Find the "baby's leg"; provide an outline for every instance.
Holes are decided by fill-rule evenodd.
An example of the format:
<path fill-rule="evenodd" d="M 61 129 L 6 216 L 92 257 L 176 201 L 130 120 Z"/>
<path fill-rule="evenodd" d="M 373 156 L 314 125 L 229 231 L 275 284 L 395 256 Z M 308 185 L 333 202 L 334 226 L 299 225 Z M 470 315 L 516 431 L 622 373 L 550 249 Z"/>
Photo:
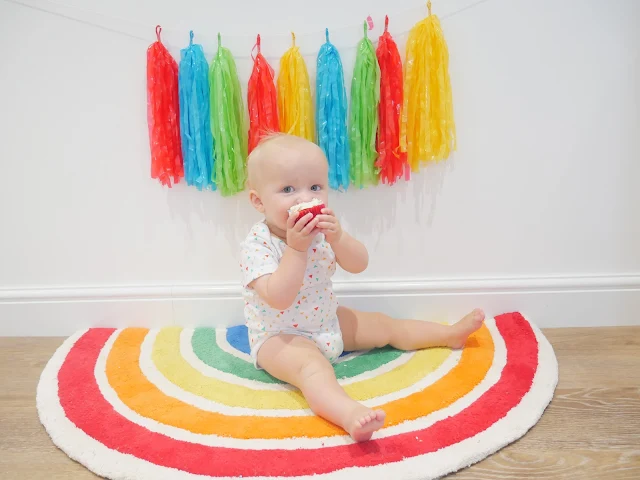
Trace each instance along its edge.
<path fill-rule="evenodd" d="M 416 320 L 398 320 L 381 313 L 362 312 L 339 306 L 338 311 L 339 324 L 342 332 L 345 350 L 350 351 L 368 349 L 390 345 L 401 350 L 415 350 L 432 347 L 439 347 L 462 348 L 470 335 L 481 327 L 485 317 L 482 310 L 477 309 L 468 314 L 454 325 L 444 325 L 431 322 Z"/>
<path fill-rule="evenodd" d="M 313 342 L 303 337 L 294 335 L 278 335 L 267 340 L 258 352 L 258 364 L 273 376 L 300 389 L 314 413 L 343 428 L 357 441 L 364 441 L 369 439 L 374 431 L 383 426 L 385 415 L 383 411 L 370 409 L 350 398 L 338 383 L 332 366 Z"/>

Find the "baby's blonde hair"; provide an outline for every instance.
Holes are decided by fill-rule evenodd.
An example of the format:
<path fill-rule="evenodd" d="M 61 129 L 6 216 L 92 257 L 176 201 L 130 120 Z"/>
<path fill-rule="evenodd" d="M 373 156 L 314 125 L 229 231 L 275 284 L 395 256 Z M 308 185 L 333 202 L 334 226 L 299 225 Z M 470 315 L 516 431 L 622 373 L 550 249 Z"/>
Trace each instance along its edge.
<path fill-rule="evenodd" d="M 247 172 L 248 186 L 251 190 L 257 188 L 260 170 L 260 165 L 268 158 L 268 147 L 281 144 L 284 148 L 293 148 L 297 145 L 312 145 L 318 148 L 316 144 L 308 140 L 301 137 L 280 132 L 268 132 L 262 136 L 259 142 L 249 155 L 247 159 Z"/>

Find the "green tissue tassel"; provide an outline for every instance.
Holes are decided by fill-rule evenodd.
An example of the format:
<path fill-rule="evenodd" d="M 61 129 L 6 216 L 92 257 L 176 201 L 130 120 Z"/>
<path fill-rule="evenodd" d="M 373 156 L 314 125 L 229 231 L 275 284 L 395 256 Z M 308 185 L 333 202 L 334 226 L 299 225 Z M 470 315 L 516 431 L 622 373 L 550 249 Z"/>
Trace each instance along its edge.
<path fill-rule="evenodd" d="M 235 64 L 230 50 L 221 45 L 220 33 L 218 36 L 218 50 L 211 63 L 209 71 L 211 128 L 214 139 L 216 161 L 212 174 L 212 178 L 222 195 L 227 196 L 236 194 L 244 190 L 247 176 L 246 169 L 247 147 L 247 119 L 242 99 L 242 93 Z"/>
<path fill-rule="evenodd" d="M 350 175 L 352 184 L 360 188 L 366 185 L 377 185 L 379 180 L 379 173 L 375 165 L 378 154 L 376 148 L 376 137 L 378 126 L 378 106 L 380 98 L 380 71 L 374 46 L 367 36 L 367 25 L 365 21 L 364 28 L 364 38 L 359 42 L 351 89 L 351 104 L 349 137 L 351 150 L 351 166 Z"/>

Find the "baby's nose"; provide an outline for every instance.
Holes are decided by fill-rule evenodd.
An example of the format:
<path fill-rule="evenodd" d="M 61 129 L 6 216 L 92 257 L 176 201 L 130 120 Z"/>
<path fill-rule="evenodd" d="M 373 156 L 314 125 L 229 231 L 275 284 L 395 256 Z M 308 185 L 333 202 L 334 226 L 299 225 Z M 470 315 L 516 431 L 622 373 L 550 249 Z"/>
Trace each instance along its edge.
<path fill-rule="evenodd" d="M 310 202 L 313 200 L 313 196 L 310 193 L 306 192 L 300 194 L 297 200 L 297 203 L 305 203 Z"/>

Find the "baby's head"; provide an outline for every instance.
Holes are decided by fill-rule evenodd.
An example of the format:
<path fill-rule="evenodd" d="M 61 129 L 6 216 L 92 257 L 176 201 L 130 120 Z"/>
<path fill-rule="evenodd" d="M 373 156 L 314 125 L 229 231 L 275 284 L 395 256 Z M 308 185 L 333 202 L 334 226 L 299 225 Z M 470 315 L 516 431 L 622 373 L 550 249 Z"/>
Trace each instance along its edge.
<path fill-rule="evenodd" d="M 322 150 L 315 144 L 300 137 L 284 134 L 275 134 L 264 138 L 250 154 L 247 163 L 251 203 L 260 213 L 264 214 L 267 224 L 278 234 L 282 235 L 286 230 L 286 225 L 289 215 L 288 210 L 296 204 L 312 201 L 315 197 L 328 206 L 328 163 Z"/>

